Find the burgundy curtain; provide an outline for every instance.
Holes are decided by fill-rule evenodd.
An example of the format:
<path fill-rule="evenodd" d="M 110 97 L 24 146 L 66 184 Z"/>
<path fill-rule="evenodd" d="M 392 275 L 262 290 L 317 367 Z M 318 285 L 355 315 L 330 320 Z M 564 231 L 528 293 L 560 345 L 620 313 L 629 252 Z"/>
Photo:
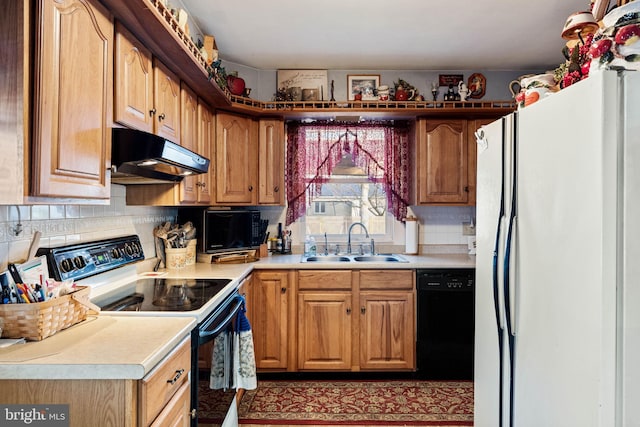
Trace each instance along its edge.
<path fill-rule="evenodd" d="M 401 220 L 406 217 L 410 189 L 409 124 L 405 122 L 396 122 L 346 124 L 324 123 L 288 123 L 287 128 L 287 148 L 286 165 L 287 205 L 286 224 L 289 225 L 305 214 L 311 196 L 319 194 L 322 184 L 328 181 L 335 166 L 346 153 L 350 154 L 355 165 L 365 171 L 371 181 L 382 184 L 386 194 L 388 208 L 397 220 Z"/>

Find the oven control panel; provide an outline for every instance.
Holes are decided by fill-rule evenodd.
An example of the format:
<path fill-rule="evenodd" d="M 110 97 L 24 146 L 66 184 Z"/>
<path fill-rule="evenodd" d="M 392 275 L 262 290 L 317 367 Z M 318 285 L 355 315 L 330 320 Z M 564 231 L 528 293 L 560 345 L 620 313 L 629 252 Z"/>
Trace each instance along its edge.
<path fill-rule="evenodd" d="M 79 280 L 97 274 L 106 272 L 125 265 L 145 259 L 141 243 L 137 235 L 130 235 L 121 237 L 52 248 L 40 248 L 36 255 L 46 255 L 50 275 L 57 280 L 65 280 L 70 279 Z"/>

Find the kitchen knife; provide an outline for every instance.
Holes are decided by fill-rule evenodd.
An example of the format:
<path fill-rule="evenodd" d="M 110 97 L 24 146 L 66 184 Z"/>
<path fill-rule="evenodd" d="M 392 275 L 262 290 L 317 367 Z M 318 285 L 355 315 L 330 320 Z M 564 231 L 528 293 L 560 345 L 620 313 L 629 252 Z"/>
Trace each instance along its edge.
<path fill-rule="evenodd" d="M 9 262 L 8 267 L 9 271 L 13 279 L 15 284 L 23 283 L 21 276 L 15 264 Z"/>

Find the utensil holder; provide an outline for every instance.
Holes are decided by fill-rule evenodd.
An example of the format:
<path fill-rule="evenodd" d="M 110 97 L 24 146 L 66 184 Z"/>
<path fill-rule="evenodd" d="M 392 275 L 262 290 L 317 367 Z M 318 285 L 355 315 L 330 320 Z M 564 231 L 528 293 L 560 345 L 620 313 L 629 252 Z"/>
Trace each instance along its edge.
<path fill-rule="evenodd" d="M 165 248 L 166 258 L 166 268 L 171 270 L 180 269 L 184 268 L 186 266 L 187 254 L 187 247 L 183 248 Z"/>

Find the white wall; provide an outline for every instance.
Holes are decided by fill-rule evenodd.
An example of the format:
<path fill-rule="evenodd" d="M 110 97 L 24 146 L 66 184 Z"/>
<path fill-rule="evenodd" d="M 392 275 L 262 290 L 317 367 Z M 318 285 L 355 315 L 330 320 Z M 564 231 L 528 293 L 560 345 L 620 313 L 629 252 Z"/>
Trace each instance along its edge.
<path fill-rule="evenodd" d="M 144 207 L 130 207 L 125 204 L 125 186 L 113 184 L 111 190 L 112 196 L 109 205 L 100 206 L 86 205 L 0 205 L 0 272 L 6 270 L 8 262 L 22 262 L 26 257 L 34 232 L 39 230 L 42 234 L 39 247 L 58 246 L 76 242 L 97 240 L 131 234 L 139 234 L 146 258 L 155 257 L 155 248 L 153 236 L 153 227 L 166 221 L 175 221 L 176 208 Z M 17 236 L 15 231 L 19 222 L 22 226 L 22 230 Z"/>

